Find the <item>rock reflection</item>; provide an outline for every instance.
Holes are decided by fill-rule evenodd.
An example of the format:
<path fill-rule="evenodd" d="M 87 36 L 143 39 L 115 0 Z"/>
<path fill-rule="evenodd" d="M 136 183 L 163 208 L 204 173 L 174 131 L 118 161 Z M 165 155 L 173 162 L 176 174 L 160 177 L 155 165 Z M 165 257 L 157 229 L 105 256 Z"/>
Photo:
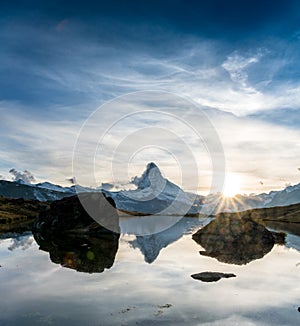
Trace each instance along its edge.
<path fill-rule="evenodd" d="M 100 273 L 112 267 L 118 249 L 119 233 L 119 218 L 115 208 L 115 204 L 111 198 L 107 198 L 103 193 L 83 193 L 78 196 L 69 197 L 52 203 L 49 209 L 41 213 L 35 221 L 33 228 L 33 235 L 41 250 L 49 252 L 51 261 L 55 263 L 60 264 L 64 267 L 74 269 L 81 272 L 92 273 Z M 81 206 L 84 202 L 85 207 Z"/>
<path fill-rule="evenodd" d="M 91 273 L 102 273 L 104 269 L 108 269 L 113 266 L 116 254 L 118 250 L 119 238 L 119 234 L 115 233 L 108 233 L 108 232 L 91 236 L 87 235 L 70 234 L 46 236 L 40 233 L 34 232 L 33 234 L 36 241 L 40 247 L 39 249 L 44 251 L 49 252 L 50 258 L 53 263 L 59 264 L 64 267 L 73 269 L 80 272 Z"/>
<path fill-rule="evenodd" d="M 239 265 L 246 264 L 254 260 L 261 258 L 265 255 L 272 249 L 275 242 L 273 234 L 263 226 L 249 219 L 231 218 L 224 216 L 220 216 L 205 227 L 199 230 L 193 235 L 193 239 L 205 249 L 205 251 L 200 251 L 200 254 L 216 258 L 218 261 L 226 263 Z"/>

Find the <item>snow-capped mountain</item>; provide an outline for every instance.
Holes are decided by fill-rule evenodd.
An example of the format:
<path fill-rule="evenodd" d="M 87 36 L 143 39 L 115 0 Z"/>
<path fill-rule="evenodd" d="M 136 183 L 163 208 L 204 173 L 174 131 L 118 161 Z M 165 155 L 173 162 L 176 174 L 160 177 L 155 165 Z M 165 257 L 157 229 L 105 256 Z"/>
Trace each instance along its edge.
<path fill-rule="evenodd" d="M 11 198 L 16 198 L 33 199 L 43 201 L 52 201 L 61 199 L 65 197 L 74 195 L 78 192 L 102 191 L 108 196 L 114 199 L 118 209 L 129 212 L 146 215 L 177 215 L 196 214 L 200 212 L 204 214 L 213 214 L 226 211 L 228 212 L 241 211 L 254 208 L 259 208 L 281 206 L 285 206 L 293 204 L 300 203 L 300 184 L 293 185 L 279 191 L 273 191 L 256 195 L 237 195 L 232 198 L 225 198 L 220 194 L 211 194 L 205 197 L 184 191 L 178 186 L 162 176 L 161 172 L 156 164 L 151 162 L 147 166 L 143 174 L 139 177 L 134 177 L 131 182 L 136 189 L 130 190 L 111 191 L 115 186 L 103 183 L 100 187 L 94 189 L 77 186 L 64 187 L 47 182 L 35 184 L 30 184 L 20 180 L 12 182 L 10 181 L 0 180 L 0 196 Z"/>
<path fill-rule="evenodd" d="M 76 191 L 75 186 L 68 187 L 64 187 L 50 183 L 51 182 L 45 182 L 41 183 L 35 184 L 33 185 L 36 186 L 36 187 L 50 190 L 58 192 L 69 193 L 74 193 L 75 195 Z"/>
<path fill-rule="evenodd" d="M 9 198 L 19 198 L 35 200 L 44 201 L 52 201 L 61 199 L 65 197 L 75 195 L 75 188 L 74 190 L 70 188 L 65 188 L 48 183 L 38 184 L 30 184 L 23 182 L 17 181 L 13 182 L 4 180 L 0 180 L 0 195 Z"/>
<path fill-rule="evenodd" d="M 249 209 L 267 207 L 284 206 L 300 202 L 300 184 L 288 187 L 280 191 L 273 191 L 256 195 L 237 195 L 232 198 L 226 198 L 221 193 L 217 194 L 211 194 L 205 197 L 183 191 L 181 188 L 163 177 L 157 165 L 153 163 L 149 163 L 141 177 L 133 177 L 132 183 L 138 188 L 134 190 L 111 192 L 107 191 L 107 194 L 115 200 L 117 207 L 122 210 L 127 211 L 145 214 L 162 214 L 168 206 L 172 207 L 166 211 L 165 215 L 174 214 L 179 214 L 183 211 L 180 208 L 181 203 L 185 203 L 185 209 L 189 204 L 188 214 L 195 214 L 200 213 L 209 215 L 227 211 L 227 212 L 242 211 Z"/>
<path fill-rule="evenodd" d="M 269 193 L 270 200 L 266 202 L 264 207 L 265 207 L 285 206 L 295 204 L 300 202 L 300 183 L 293 186 L 289 186 L 283 190 L 281 191 L 273 191 Z"/>
<path fill-rule="evenodd" d="M 255 194 L 247 195 L 241 195 L 239 194 L 231 198 L 223 197 L 221 193 L 217 194 L 211 194 L 205 197 L 204 204 L 202 208 L 201 213 L 206 214 L 204 213 L 212 212 L 209 214 L 214 214 L 222 212 L 234 212 L 257 208 L 263 208 L 281 206 L 286 206 L 294 204 L 300 203 L 300 184 L 296 184 L 298 185 L 291 186 L 279 191 L 272 191 L 268 193 Z"/>
<path fill-rule="evenodd" d="M 84 192 L 101 191 L 101 189 L 95 189 L 84 187 L 78 185 L 74 185 L 69 187 L 64 187 L 47 182 L 39 183 L 36 184 L 28 183 L 22 180 L 12 181 L 0 180 L 0 196 L 11 198 L 20 198 L 32 200 L 47 201 L 53 201 L 63 199 L 61 198 L 72 196 L 79 192 Z"/>
<path fill-rule="evenodd" d="M 195 201 L 200 198 L 198 195 L 186 192 L 185 192 L 179 187 L 162 176 L 161 172 L 155 163 L 151 162 L 147 166 L 142 176 L 133 178 L 132 182 L 137 188 L 134 190 L 128 190 L 113 192 L 105 191 L 107 195 L 112 197 L 115 201 L 118 209 L 134 213 L 166 215 L 176 215 L 197 214 L 199 211 L 199 207 L 195 205 Z"/>
<path fill-rule="evenodd" d="M 201 213 L 206 214 L 216 214 L 222 212 L 231 212 L 242 211 L 253 208 L 260 208 L 264 207 L 264 199 L 259 196 L 249 196 L 237 195 L 234 197 L 225 197 L 220 193 L 216 194 L 210 194 L 205 197 L 204 204 L 202 208 Z"/>

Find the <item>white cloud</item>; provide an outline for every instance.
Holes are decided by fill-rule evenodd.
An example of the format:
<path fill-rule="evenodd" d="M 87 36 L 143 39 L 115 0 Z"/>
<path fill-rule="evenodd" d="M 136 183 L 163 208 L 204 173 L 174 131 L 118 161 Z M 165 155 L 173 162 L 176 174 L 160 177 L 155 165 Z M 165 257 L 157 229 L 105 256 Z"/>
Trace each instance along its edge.
<path fill-rule="evenodd" d="M 298 162 L 297 152 L 300 150 L 300 131 L 293 129 L 268 123 L 241 117 L 227 116 L 215 116 L 213 121 L 221 137 L 227 162 L 227 171 L 238 173 L 241 179 L 242 189 L 246 192 L 260 192 L 284 188 L 287 182 L 294 184 L 299 182 L 299 174 L 297 170 Z M 263 185 L 259 182 L 263 180 Z"/>
<path fill-rule="evenodd" d="M 236 49 L 229 54 L 224 45 L 215 42 L 193 38 L 181 41 L 174 40 L 174 49 L 165 54 L 163 49 L 144 51 L 137 46 L 118 46 L 117 42 L 110 46 L 81 37 L 68 39 L 63 47 L 57 41 L 57 35 L 49 35 L 43 31 L 31 30 L 27 27 L 26 33 L 45 43 L 46 48 L 51 48 L 53 56 L 47 64 L 30 57 L 25 58 L 21 57 L 7 56 L 1 62 L 7 66 L 14 67 L 21 73 L 37 76 L 44 86 L 46 106 L 39 109 L 17 103 L 2 102 L 0 107 L 1 115 L 0 127 L 1 145 L 0 154 L 2 174 L 12 166 L 19 170 L 29 169 L 39 178 L 46 178 L 59 183 L 66 183 L 66 178 L 72 175 L 72 154 L 75 141 L 81 126 L 91 111 L 107 100 L 129 92 L 153 89 L 163 90 L 180 95 L 201 105 L 233 113 L 238 116 L 244 116 L 252 112 L 277 109 L 284 107 L 300 108 L 300 83 L 297 79 L 276 81 L 276 72 L 290 62 L 289 58 L 280 59 L 276 54 L 276 48 Z M 260 123 L 221 114 L 216 109 L 213 121 L 222 138 L 229 169 L 242 174 L 249 188 L 254 187 L 251 177 L 266 178 L 265 186 L 281 186 L 281 177 L 292 183 L 298 179 L 292 171 L 299 152 L 298 131 L 265 123 Z M 150 126 L 162 127 L 173 132 L 187 142 L 196 154 L 198 162 L 205 174 L 205 184 L 210 178 L 209 165 L 196 138 L 191 136 L 186 127 L 163 116 L 157 118 L 148 116 L 144 120 L 140 117 L 129 120 L 115 128 L 111 135 L 107 134 L 102 156 L 110 157 L 111 152 L 127 135 L 132 134 L 138 128 Z M 168 160 L 168 153 L 156 147 L 155 154 L 165 166 L 165 175 L 174 181 L 180 183 L 177 172 L 176 160 Z M 124 170 L 124 178 L 138 175 L 146 162 L 142 161 L 142 154 L 138 152 L 133 156 L 134 166 Z M 105 127 L 109 120 L 117 121 L 123 114 L 122 107 L 117 107 L 101 117 L 101 122 Z M 179 151 L 175 138 L 167 137 L 161 145 L 177 155 Z M 64 106 L 47 102 L 58 92 L 64 94 L 60 100 Z M 138 140 L 131 140 L 127 147 L 127 152 L 135 153 Z M 101 182 L 111 182 L 110 174 L 104 169 Z M 13 40 L 18 40 L 22 26 L 15 26 Z M 187 109 L 178 106 L 176 114 L 183 117 Z M 78 100 L 79 104 L 66 106 L 70 98 Z M 120 152 L 116 161 L 120 162 L 128 154 Z M 270 66 L 262 79 L 260 72 L 265 70 L 266 62 Z M 99 162 L 99 167 L 106 167 L 109 162 Z M 148 150 L 145 161 L 150 158 L 152 151 Z M 90 134 L 88 140 L 94 142 L 94 134 Z M 155 138 L 157 144 L 160 136 L 158 133 Z"/>
<path fill-rule="evenodd" d="M 50 48 L 54 58 L 46 66 L 43 61 L 20 57 L 12 61 L 13 55 L 7 56 L 1 61 L 7 66 L 13 66 L 19 72 L 26 74 L 30 72 L 34 77 L 38 77 L 37 87 L 43 82 L 46 98 L 55 97 L 56 93 L 65 92 L 64 98 L 67 103 L 71 99 L 86 101 L 88 106 L 92 105 L 96 106 L 110 99 L 129 92 L 156 89 L 164 90 L 188 97 L 200 104 L 209 106 L 241 115 L 268 109 L 270 110 L 283 107 L 300 107 L 299 88 L 300 84 L 298 80 L 281 80 L 278 86 L 276 82 L 276 74 L 293 60 L 281 53 L 277 55 L 276 51 L 282 51 L 285 45 L 276 43 L 264 45 L 251 49 L 235 49 L 229 54 L 225 46 L 218 42 L 196 38 L 182 39 L 174 39 L 170 36 L 169 41 L 175 49 L 166 55 L 163 48 L 146 51 L 134 44 L 122 47 L 115 43 L 109 45 L 85 38 L 80 33 L 78 37 L 69 38 L 63 46 L 59 42 L 56 34 L 34 30 L 27 26 L 14 26 L 12 38 L 18 39 L 19 35 L 18 31 L 26 30 L 27 34 L 44 43 L 46 48 Z M 255 80 L 248 77 L 252 74 L 256 75 Z"/>
<path fill-rule="evenodd" d="M 251 91 L 255 91 L 251 86 L 249 89 L 248 80 L 248 76 L 246 68 L 250 65 L 256 63 L 258 63 L 262 55 L 261 53 L 256 54 L 258 55 L 245 57 L 236 52 L 229 56 L 228 56 L 224 63 L 223 62 L 222 66 L 225 70 L 229 72 L 232 81 L 235 83 L 239 84 L 240 87 L 245 90 Z"/>
<path fill-rule="evenodd" d="M 182 172 L 186 173 L 183 188 L 195 191 L 194 184 L 195 172 L 200 172 L 199 179 L 199 188 L 204 192 L 208 190 L 212 175 L 210 159 L 201 142 L 189 126 L 184 123 L 187 118 L 188 107 L 183 105 L 186 101 L 172 102 L 168 97 L 166 101 L 157 101 L 156 106 L 167 112 L 176 114 L 174 118 L 158 113 L 136 114 L 138 115 L 122 119 L 126 111 L 126 103 L 117 102 L 116 106 L 111 106 L 111 115 L 106 115 L 106 111 L 102 111 L 93 127 L 87 135 L 85 153 L 94 153 L 97 183 L 114 181 L 124 183 L 134 176 L 140 174 L 148 161 L 155 161 L 160 166 L 165 177 L 180 185 L 182 184 Z M 298 161 L 300 146 L 300 131 L 287 128 L 232 115 L 216 110 L 212 111 L 205 109 L 220 137 L 225 153 L 227 172 L 237 173 L 241 179 L 241 187 L 244 192 L 260 192 L 283 187 L 287 182 L 294 183 L 299 181 Z M 0 131 L 2 144 L 6 150 L 0 152 L 0 159 L 19 169 L 30 169 L 39 179 L 45 179 L 62 184 L 67 184 L 66 177 L 72 175 L 72 162 L 73 148 L 83 121 L 42 121 L 37 118 L 29 118 L 26 114 L 18 112 L 17 108 L 5 113 L 2 120 L 7 122 L 5 130 Z M 98 142 L 102 130 L 110 125 L 110 121 L 118 121 L 116 125 L 106 133 L 103 139 L 103 147 L 97 151 L 95 146 Z M 192 163 L 178 140 L 186 142 L 197 163 L 196 168 Z M 194 115 L 194 123 L 201 129 L 201 119 Z M 137 97 L 135 105 L 140 111 L 142 103 Z M 87 168 L 84 158 L 80 163 L 84 172 Z M 113 180 L 111 172 L 111 164 L 112 160 L 114 164 Z M 185 166 L 178 165 L 178 158 Z"/>

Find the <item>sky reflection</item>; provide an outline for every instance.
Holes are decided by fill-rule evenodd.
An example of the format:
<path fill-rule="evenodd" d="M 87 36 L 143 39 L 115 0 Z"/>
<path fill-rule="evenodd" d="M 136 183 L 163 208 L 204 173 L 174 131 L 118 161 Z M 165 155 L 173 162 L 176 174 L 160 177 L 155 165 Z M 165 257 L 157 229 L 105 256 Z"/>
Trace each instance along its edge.
<path fill-rule="evenodd" d="M 159 322 L 167 324 L 178 324 L 187 323 L 191 325 L 208 324 L 218 325 L 239 324 L 271 325 L 275 324 L 294 325 L 299 321 L 298 307 L 300 298 L 298 286 L 299 282 L 300 255 L 296 249 L 275 245 L 272 251 L 262 258 L 242 266 L 221 263 L 214 259 L 199 255 L 200 246 L 191 239 L 191 234 L 187 234 L 177 241 L 162 249 L 153 264 L 146 264 L 140 251 L 132 248 L 129 243 L 135 236 L 121 236 L 114 266 L 102 273 L 88 274 L 61 267 L 50 262 L 48 253 L 39 250 L 35 242 L 26 250 L 17 249 L 12 252 L 8 248 L 12 243 L 11 239 L 2 240 L 0 244 L 0 279 L 0 292 L 4 294 L 0 308 L 0 323 L 12 325 L 35 325 L 46 324 L 57 325 L 63 324 L 78 325 L 88 321 L 93 325 L 133 324 L 137 322 L 149 325 Z M 189 275 L 204 271 L 215 271 L 237 274 L 236 278 L 222 280 L 216 283 L 203 283 L 192 279 Z M 172 304 L 167 308 L 158 307 L 166 304 Z M 32 239 L 31 235 L 26 238 Z"/>

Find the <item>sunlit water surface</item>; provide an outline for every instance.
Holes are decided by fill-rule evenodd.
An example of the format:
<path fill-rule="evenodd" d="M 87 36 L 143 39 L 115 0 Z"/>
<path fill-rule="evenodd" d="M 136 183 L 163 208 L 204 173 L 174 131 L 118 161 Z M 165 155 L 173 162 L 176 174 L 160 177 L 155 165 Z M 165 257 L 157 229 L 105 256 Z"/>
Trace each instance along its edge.
<path fill-rule="evenodd" d="M 40 250 L 31 234 L 15 238 L 2 239 L 0 243 L 0 303 L 0 325 L 7 325 L 185 325 L 300 325 L 300 313 L 296 310 L 300 304 L 300 271 L 299 236 L 288 235 L 287 246 L 275 245 L 272 250 L 262 258 L 241 266 L 222 263 L 213 258 L 201 256 L 198 251 L 202 249 L 190 236 L 204 223 L 198 220 L 185 218 L 186 230 L 181 237 L 171 232 L 143 240 L 131 235 L 121 235 L 118 249 L 113 266 L 102 273 L 84 273 L 50 262 L 49 253 Z M 205 271 L 213 271 L 234 273 L 237 277 L 218 281 L 214 283 L 205 283 L 192 279 L 190 275 Z"/>

